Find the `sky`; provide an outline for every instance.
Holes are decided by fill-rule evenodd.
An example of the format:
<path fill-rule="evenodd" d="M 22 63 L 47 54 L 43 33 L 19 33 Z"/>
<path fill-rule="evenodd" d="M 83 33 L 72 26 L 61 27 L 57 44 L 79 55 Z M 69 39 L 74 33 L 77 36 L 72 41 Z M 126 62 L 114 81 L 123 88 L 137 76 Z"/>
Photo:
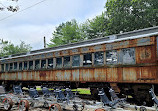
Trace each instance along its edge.
<path fill-rule="evenodd" d="M 18 5 L 20 9 L 18 13 L 16 12 L 12 12 L 8 11 L 5 9 L 4 11 L 0 11 L 0 39 L 11 41 L 13 44 L 18 45 L 20 44 L 20 41 L 24 41 L 26 44 L 30 44 L 31 47 L 32 45 L 32 50 L 42 49 L 44 47 L 43 44 L 43 39 L 44 35 L 46 38 L 46 42 L 49 43 L 51 38 L 52 38 L 52 33 L 58 25 L 62 23 L 63 22 L 69 21 L 73 19 L 76 19 L 78 23 L 82 23 L 86 21 L 87 19 L 91 19 L 98 15 L 99 15 L 105 10 L 104 8 L 106 1 L 107 0 L 18 0 L 18 2 L 13 1 L 9 0 L 0 0 L 0 8 L 2 5 L 7 7 L 8 5 L 16 6 Z"/>

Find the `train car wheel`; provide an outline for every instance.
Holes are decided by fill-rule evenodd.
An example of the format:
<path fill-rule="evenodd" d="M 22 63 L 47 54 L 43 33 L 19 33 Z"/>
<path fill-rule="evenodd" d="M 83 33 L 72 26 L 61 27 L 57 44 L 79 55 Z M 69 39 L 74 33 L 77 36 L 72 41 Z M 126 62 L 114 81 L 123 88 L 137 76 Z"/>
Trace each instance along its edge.
<path fill-rule="evenodd" d="M 99 109 L 94 110 L 96 111 L 107 111 L 105 109 L 99 108 Z"/>
<path fill-rule="evenodd" d="M 29 109 L 29 102 L 26 100 L 21 100 L 19 104 L 19 111 L 28 111 Z"/>
<path fill-rule="evenodd" d="M 60 105 L 58 104 L 52 104 L 49 109 L 49 111 L 62 111 L 62 109 Z"/>
<path fill-rule="evenodd" d="M 13 104 L 13 102 L 11 98 L 4 98 L 3 102 L 4 104 L 4 109 L 6 110 L 10 110 L 12 108 Z"/>

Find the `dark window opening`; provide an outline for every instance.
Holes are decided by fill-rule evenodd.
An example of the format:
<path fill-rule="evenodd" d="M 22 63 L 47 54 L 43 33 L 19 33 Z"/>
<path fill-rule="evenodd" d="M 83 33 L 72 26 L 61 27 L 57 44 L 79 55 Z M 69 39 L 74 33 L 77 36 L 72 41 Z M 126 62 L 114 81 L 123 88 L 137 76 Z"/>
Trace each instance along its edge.
<path fill-rule="evenodd" d="M 6 64 L 6 71 L 9 71 L 9 64 Z"/>
<path fill-rule="evenodd" d="M 63 63 L 64 67 L 70 67 L 70 56 L 66 56 L 68 57 L 64 57 L 64 65 Z"/>
<path fill-rule="evenodd" d="M 94 55 L 94 64 L 97 65 L 103 65 L 104 63 L 104 52 L 95 52 Z"/>
<path fill-rule="evenodd" d="M 17 70 L 17 62 L 15 62 L 14 65 L 14 70 Z"/>
<path fill-rule="evenodd" d="M 41 63 L 41 68 L 45 69 L 46 67 L 46 60 L 42 60 Z"/>
<path fill-rule="evenodd" d="M 54 68 L 53 67 L 53 58 L 49 58 L 51 59 L 48 59 L 48 69 Z"/>
<path fill-rule="evenodd" d="M 73 56 L 72 57 L 72 65 L 73 67 L 77 67 L 80 66 L 80 55 L 75 55 Z"/>
<path fill-rule="evenodd" d="M 62 66 L 62 57 L 58 58 L 56 58 L 56 66 L 57 68 L 61 68 Z"/>
<path fill-rule="evenodd" d="M 32 70 L 33 68 L 33 61 L 29 61 L 29 70 Z"/>
<path fill-rule="evenodd" d="M 10 63 L 10 67 L 9 70 L 12 71 L 13 69 L 13 63 Z"/>
<path fill-rule="evenodd" d="M 24 64 L 24 70 L 27 70 L 27 61 L 25 61 Z"/>
<path fill-rule="evenodd" d="M 20 62 L 19 65 L 19 70 L 22 70 L 22 62 Z"/>
<path fill-rule="evenodd" d="M 91 66 L 92 64 L 92 54 L 90 53 L 86 53 L 88 54 L 84 54 L 83 57 L 83 66 Z"/>
<path fill-rule="evenodd" d="M 4 64 L 1 64 L 1 71 L 4 72 Z"/>
<path fill-rule="evenodd" d="M 40 67 L 40 60 L 36 60 L 35 63 L 35 69 L 39 69 Z"/>

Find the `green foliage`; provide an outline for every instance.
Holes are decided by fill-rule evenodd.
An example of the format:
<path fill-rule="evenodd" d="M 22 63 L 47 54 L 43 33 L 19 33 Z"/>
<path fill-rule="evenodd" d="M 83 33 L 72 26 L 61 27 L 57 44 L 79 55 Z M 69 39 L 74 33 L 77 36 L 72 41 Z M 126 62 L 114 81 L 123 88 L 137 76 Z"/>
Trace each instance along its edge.
<path fill-rule="evenodd" d="M 104 16 L 106 16 L 105 13 L 102 13 L 102 15 L 97 16 L 91 20 L 88 20 L 84 23 L 86 24 L 83 24 L 84 29 L 88 39 L 90 39 L 102 37 L 106 35 L 106 31 L 105 33 L 107 27 L 108 19 Z"/>
<path fill-rule="evenodd" d="M 158 25 L 158 0 L 107 0 L 107 2 L 105 6 L 106 11 L 104 11 L 101 15 L 97 16 L 91 20 L 88 19 L 87 21 L 80 25 L 77 24 L 76 20 L 69 21 L 65 23 L 60 24 L 56 29 L 53 34 L 53 37 L 50 44 L 48 44 L 48 47 L 56 46 L 75 42 L 83 40 L 91 39 L 101 37 L 108 35 L 117 34 L 119 33 L 131 31 L 141 29 Z"/>
<path fill-rule="evenodd" d="M 48 44 L 48 47 L 50 47 L 66 44 L 76 42 L 83 40 L 82 33 L 81 35 L 81 30 L 79 26 L 76 21 L 77 20 L 73 20 L 69 21 L 65 23 L 60 24 L 53 33 L 53 38 L 51 39 L 51 43 Z"/>
<path fill-rule="evenodd" d="M 107 9 L 106 13 L 109 20 L 108 26 L 106 31 L 108 35 L 109 34 L 116 34 L 121 32 L 125 32 L 135 30 L 158 25 L 158 1 L 156 0 L 108 0 L 105 7 Z"/>
<path fill-rule="evenodd" d="M 25 42 L 21 41 L 20 45 L 16 45 L 16 46 L 10 42 L 1 40 L 0 42 L 1 46 L 0 57 L 2 57 L 15 54 L 21 53 L 25 53 L 31 50 L 32 47 L 29 45 L 25 44 Z"/>

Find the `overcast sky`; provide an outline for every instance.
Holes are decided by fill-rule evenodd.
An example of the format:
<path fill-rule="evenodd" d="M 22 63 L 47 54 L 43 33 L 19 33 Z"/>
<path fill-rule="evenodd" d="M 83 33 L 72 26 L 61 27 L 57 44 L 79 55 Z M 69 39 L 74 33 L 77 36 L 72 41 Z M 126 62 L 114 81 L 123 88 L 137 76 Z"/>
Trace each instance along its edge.
<path fill-rule="evenodd" d="M 39 4 L 32 7 L 33 8 L 26 9 L 26 10 L 16 14 L 12 12 L 8 12 L 7 10 L 3 11 L 0 11 L 0 38 L 2 38 L 5 40 L 11 41 L 13 43 L 17 45 L 21 42 L 19 41 L 23 41 L 27 44 L 30 44 L 33 48 L 33 50 L 39 49 L 43 48 L 43 37 L 46 36 L 46 40 L 48 44 L 49 42 L 53 31 L 59 24 L 63 22 L 70 21 L 71 19 L 75 19 L 80 23 L 81 23 L 96 16 L 96 15 L 100 15 L 105 9 L 104 8 L 106 1 L 107 0 L 20 0 L 17 2 L 13 2 L 10 0 L 0 0 L 0 6 L 4 5 L 7 6 L 11 4 L 14 6 L 18 5 L 20 8 L 19 12 L 20 11 L 37 3 L 41 1 L 44 1 Z M 11 16 L 9 16 L 13 14 L 15 15 Z"/>

